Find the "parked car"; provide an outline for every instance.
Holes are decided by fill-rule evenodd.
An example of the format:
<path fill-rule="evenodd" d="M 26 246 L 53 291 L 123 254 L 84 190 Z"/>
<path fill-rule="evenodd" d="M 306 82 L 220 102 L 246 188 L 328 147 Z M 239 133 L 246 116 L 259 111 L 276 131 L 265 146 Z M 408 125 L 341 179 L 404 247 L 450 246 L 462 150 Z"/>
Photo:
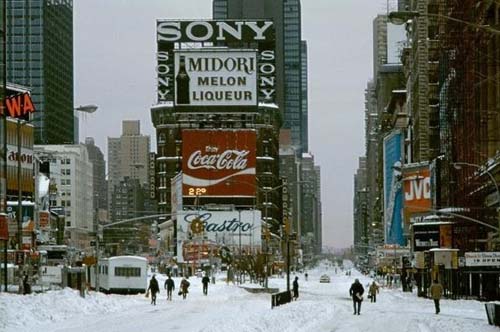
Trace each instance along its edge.
<path fill-rule="evenodd" d="M 319 283 L 330 283 L 330 277 L 327 275 L 325 274 L 321 276 L 319 281 L 321 282 Z"/>

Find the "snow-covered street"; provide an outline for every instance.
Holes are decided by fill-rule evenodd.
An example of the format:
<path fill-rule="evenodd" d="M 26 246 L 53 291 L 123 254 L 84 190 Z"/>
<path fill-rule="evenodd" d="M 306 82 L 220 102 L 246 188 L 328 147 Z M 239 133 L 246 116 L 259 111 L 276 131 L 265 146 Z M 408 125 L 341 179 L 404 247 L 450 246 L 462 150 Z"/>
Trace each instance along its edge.
<path fill-rule="evenodd" d="M 166 302 L 166 293 L 163 289 L 164 275 L 158 277 L 161 288 L 156 307 L 144 295 L 130 296 L 107 295 L 92 292 L 84 299 L 70 289 L 37 295 L 22 296 L 0 293 L 0 331 L 48 331 L 55 332 L 98 331 L 109 332 L 188 331 L 218 332 L 226 331 L 343 331 L 398 332 L 402 331 L 419 332 L 445 331 L 462 332 L 474 331 L 497 332 L 498 328 L 488 325 L 483 303 L 463 300 L 456 301 L 442 300 L 440 315 L 435 314 L 432 300 L 418 298 L 415 294 L 403 293 L 399 290 L 381 289 L 376 303 L 363 302 L 360 316 L 354 316 L 348 290 L 355 277 L 365 285 L 372 279 L 360 276 L 354 269 L 350 277 L 323 265 L 309 272 L 309 280 L 305 281 L 304 275 L 299 274 L 300 296 L 298 301 L 271 309 L 271 296 L 267 294 L 252 294 L 234 285 L 227 285 L 219 279 L 215 285 L 210 284 L 208 296 L 203 295 L 200 279 L 192 277 L 189 297 L 185 300 L 175 294 L 172 302 Z M 285 290 L 286 279 L 270 279 L 270 286 Z M 330 275 L 331 283 L 318 283 L 322 274 Z M 177 288 L 180 280 L 175 278 Z"/>

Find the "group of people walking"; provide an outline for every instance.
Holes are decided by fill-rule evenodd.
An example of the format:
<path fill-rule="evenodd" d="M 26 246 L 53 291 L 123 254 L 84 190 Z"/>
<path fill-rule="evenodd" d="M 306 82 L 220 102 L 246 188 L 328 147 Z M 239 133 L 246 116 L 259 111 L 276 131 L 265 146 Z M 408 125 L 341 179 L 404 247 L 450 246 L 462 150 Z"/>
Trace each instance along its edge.
<path fill-rule="evenodd" d="M 155 275 L 153 275 L 149 283 L 146 295 L 148 297 L 151 293 L 151 304 L 156 306 L 156 297 L 160 290 L 158 282 Z M 172 293 L 175 289 L 175 283 L 169 274 L 165 280 L 164 287 L 167 291 L 167 300 L 172 302 Z M 180 283 L 180 287 L 178 295 L 185 299 L 187 298 L 188 290 L 190 286 L 190 282 L 185 278 L 183 277 Z M 210 279 L 206 274 L 202 279 L 203 290 L 203 294 L 208 296 L 208 286 Z"/>
<path fill-rule="evenodd" d="M 349 290 L 350 296 L 352 297 L 353 303 L 354 315 L 360 315 L 361 305 L 363 299 L 364 289 L 363 285 L 359 281 L 359 279 L 355 279 Z M 442 285 L 437 281 L 439 280 L 434 280 L 430 287 L 430 295 L 434 302 L 435 306 L 435 313 L 438 314 L 440 313 L 440 300 L 443 294 L 443 289 Z M 379 287 L 374 280 L 368 287 L 368 295 L 372 303 L 375 303 L 377 295 L 379 292 Z"/>

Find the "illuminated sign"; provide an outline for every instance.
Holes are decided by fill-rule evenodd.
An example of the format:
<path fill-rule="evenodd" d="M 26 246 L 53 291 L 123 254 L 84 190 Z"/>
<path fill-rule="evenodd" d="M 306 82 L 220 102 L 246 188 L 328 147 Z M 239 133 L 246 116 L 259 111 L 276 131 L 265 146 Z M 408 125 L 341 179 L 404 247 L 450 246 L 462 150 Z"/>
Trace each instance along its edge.
<path fill-rule="evenodd" d="M 252 130 L 183 130 L 182 135 L 183 144 L 182 152 L 183 196 L 216 196 L 220 197 L 237 196 L 255 196 L 256 152 L 256 133 Z"/>
<path fill-rule="evenodd" d="M 8 113 L 7 115 L 14 118 L 25 117 L 27 114 L 35 112 L 35 108 L 32 101 L 30 94 L 28 92 L 12 96 L 6 97 L 5 102 L 5 107 Z"/>

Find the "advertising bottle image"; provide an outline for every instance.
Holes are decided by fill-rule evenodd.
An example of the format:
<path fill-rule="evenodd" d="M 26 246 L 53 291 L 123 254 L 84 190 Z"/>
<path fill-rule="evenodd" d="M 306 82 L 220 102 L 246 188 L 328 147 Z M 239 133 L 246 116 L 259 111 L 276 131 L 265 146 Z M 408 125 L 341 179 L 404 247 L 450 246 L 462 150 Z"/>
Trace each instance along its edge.
<path fill-rule="evenodd" d="M 185 56 L 179 56 L 179 68 L 176 79 L 176 86 L 177 104 L 190 104 L 190 90 L 189 86 L 190 80 L 189 76 L 186 70 Z"/>

